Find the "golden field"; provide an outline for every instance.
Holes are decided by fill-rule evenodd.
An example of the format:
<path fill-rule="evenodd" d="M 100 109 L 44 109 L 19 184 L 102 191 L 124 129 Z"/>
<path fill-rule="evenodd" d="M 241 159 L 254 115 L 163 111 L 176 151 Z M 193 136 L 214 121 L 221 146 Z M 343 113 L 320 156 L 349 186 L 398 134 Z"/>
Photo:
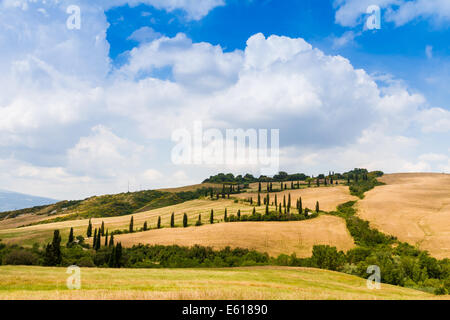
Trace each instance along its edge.
<path fill-rule="evenodd" d="M 178 228 L 168 228 L 115 236 L 116 241 L 120 241 L 125 246 L 131 246 L 139 243 L 148 244 L 192 246 L 196 244 L 221 249 L 227 246 L 253 249 L 262 252 L 266 252 L 270 255 L 275 257 L 282 253 L 287 254 L 295 253 L 299 257 L 307 257 L 311 256 L 313 245 L 321 244 L 325 245 L 336 246 L 338 250 L 346 251 L 354 247 L 354 242 L 346 227 L 344 219 L 332 216 L 323 215 L 314 219 L 303 221 L 277 222 L 244 222 L 209 224 L 198 227 Z"/>
<path fill-rule="evenodd" d="M 0 266 L 0 299 L 55 300 L 61 299 L 78 300 L 100 299 L 104 300 L 135 299 L 169 300 L 173 299 L 240 300 L 262 300 L 266 299 L 291 300 L 307 299 L 311 300 L 326 299 L 345 300 L 405 299 L 449 299 L 449 296 L 436 296 L 416 290 L 383 284 L 380 290 L 371 290 L 367 288 L 365 279 L 341 273 L 317 269 L 286 267 L 258 267 L 195 269 L 117 269 L 81 268 L 81 290 L 68 290 L 66 286 L 66 268 L 46 267 Z"/>
<path fill-rule="evenodd" d="M 361 218 L 370 221 L 371 225 L 383 232 L 396 236 L 402 241 L 417 245 L 422 249 L 429 251 L 435 258 L 450 258 L 450 174 L 409 173 L 404 174 L 388 174 L 378 179 L 386 184 L 375 188 L 366 193 L 366 197 L 358 202 L 358 211 Z"/>

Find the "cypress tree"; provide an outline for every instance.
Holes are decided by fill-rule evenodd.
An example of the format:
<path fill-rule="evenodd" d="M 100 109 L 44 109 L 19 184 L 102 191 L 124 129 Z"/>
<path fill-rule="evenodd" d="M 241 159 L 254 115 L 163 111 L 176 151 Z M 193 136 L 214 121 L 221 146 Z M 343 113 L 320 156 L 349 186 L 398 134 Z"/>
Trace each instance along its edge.
<path fill-rule="evenodd" d="M 257 206 L 261 206 L 261 201 L 260 194 L 258 191 L 258 197 Z"/>
<path fill-rule="evenodd" d="M 320 186 L 320 182 L 318 177 L 316 180 L 316 184 L 318 188 Z"/>
<path fill-rule="evenodd" d="M 160 229 L 161 227 L 161 218 L 159 215 L 157 223 L 157 228 Z"/>
<path fill-rule="evenodd" d="M 275 200 L 274 201 L 275 207 L 278 207 L 277 199 L 277 195 L 275 193 Z"/>
<path fill-rule="evenodd" d="M 308 187 L 311 187 L 311 180 L 308 180 Z"/>
<path fill-rule="evenodd" d="M 108 264 L 108 265 L 110 268 L 114 268 L 116 265 L 116 248 L 113 243 L 111 246 L 111 241 L 110 243 L 110 247 L 112 246 L 112 248 L 109 259 Z"/>
<path fill-rule="evenodd" d="M 171 228 L 175 227 L 175 218 L 174 211 L 171 216 L 170 224 Z"/>
<path fill-rule="evenodd" d="M 74 241 L 74 239 L 73 228 L 71 227 L 68 240 L 67 245 L 68 246 L 70 246 Z"/>
<path fill-rule="evenodd" d="M 279 213 L 283 212 L 282 211 L 282 206 L 280 201 L 279 208 Z"/>
<path fill-rule="evenodd" d="M 272 181 L 270 184 L 270 192 L 272 192 L 273 188 Z"/>
<path fill-rule="evenodd" d="M 250 205 L 254 204 L 253 203 L 253 197 L 251 197 L 250 200 Z"/>
<path fill-rule="evenodd" d="M 240 221 L 241 215 L 240 208 L 239 210 L 238 208 L 237 216 Z"/>
<path fill-rule="evenodd" d="M 252 215 L 256 215 L 256 210 L 254 206 L 253 209 Z"/>
<path fill-rule="evenodd" d="M 103 237 L 104 235 L 104 222 L 102 221 L 100 232 Z"/>
<path fill-rule="evenodd" d="M 61 264 L 62 260 L 60 244 L 61 242 L 61 237 L 59 231 L 60 230 L 55 230 L 53 236 L 52 243 L 47 244 L 44 256 L 44 264 L 47 266 L 56 266 Z"/>
<path fill-rule="evenodd" d="M 184 228 L 188 226 L 188 218 L 186 213 L 184 213 L 183 218 L 183 226 Z"/>
<path fill-rule="evenodd" d="M 211 209 L 210 216 L 210 224 L 213 224 L 214 222 L 214 214 L 213 209 Z"/>
<path fill-rule="evenodd" d="M 261 182 L 259 182 L 258 185 L 258 192 L 261 192 Z"/>
<path fill-rule="evenodd" d="M 288 205 L 287 203 L 288 207 L 288 211 L 290 211 L 291 203 L 291 196 L 289 192 L 288 197 Z"/>
<path fill-rule="evenodd" d="M 122 247 L 120 242 L 119 242 L 116 247 L 115 258 L 116 267 L 119 268 L 121 267 L 122 249 Z"/>
<path fill-rule="evenodd" d="M 148 227 L 147 222 L 146 220 L 143 225 L 143 231 L 147 231 Z"/>
<path fill-rule="evenodd" d="M 300 196 L 299 201 L 299 206 L 298 211 L 299 209 L 299 214 L 301 214 L 303 210 L 302 205 L 302 199 Z"/>
<path fill-rule="evenodd" d="M 291 189 L 294 189 L 294 184 L 292 180 L 291 183 Z"/>
<path fill-rule="evenodd" d="M 265 214 L 268 215 L 269 213 L 269 204 L 267 203 L 266 205 Z"/>
<path fill-rule="evenodd" d="M 108 229 L 106 232 L 104 246 L 107 247 L 108 245 Z"/>
<path fill-rule="evenodd" d="M 129 232 L 132 233 L 133 233 L 134 229 L 134 219 L 132 215 L 131 217 L 129 227 Z"/>
<path fill-rule="evenodd" d="M 283 197 L 283 208 L 286 208 L 286 198 L 284 194 Z"/>
<path fill-rule="evenodd" d="M 109 242 L 109 246 L 111 247 L 114 246 L 114 234 L 111 234 Z"/>
<path fill-rule="evenodd" d="M 320 212 L 319 211 L 319 203 L 317 200 L 316 205 L 316 213 Z"/>
<path fill-rule="evenodd" d="M 101 233 L 99 229 L 99 232 L 98 232 L 96 241 L 95 250 L 99 250 L 101 245 Z"/>
<path fill-rule="evenodd" d="M 198 219 L 196 223 L 196 226 L 201 226 L 202 224 L 201 218 L 201 214 L 199 214 Z"/>
<path fill-rule="evenodd" d="M 93 240 L 92 245 L 95 250 L 97 238 L 97 229 L 95 228 Z"/>
<path fill-rule="evenodd" d="M 227 208 L 225 208 L 224 216 L 224 220 L 226 223 L 228 219 L 227 216 Z"/>
<path fill-rule="evenodd" d="M 88 238 L 90 238 L 92 235 L 92 226 L 91 219 L 89 219 L 89 225 L 88 223 L 87 233 L 86 233 Z"/>

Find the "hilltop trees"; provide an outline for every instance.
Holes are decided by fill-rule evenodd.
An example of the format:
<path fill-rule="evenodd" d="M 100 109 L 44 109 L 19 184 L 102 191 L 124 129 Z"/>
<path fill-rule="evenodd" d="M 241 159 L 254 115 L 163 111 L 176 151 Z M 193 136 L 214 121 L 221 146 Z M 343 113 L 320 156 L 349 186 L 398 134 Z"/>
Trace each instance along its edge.
<path fill-rule="evenodd" d="M 54 233 L 52 243 L 47 244 L 45 251 L 44 258 L 44 265 L 49 266 L 55 266 L 60 265 L 62 261 L 61 248 L 60 249 L 61 237 L 59 231 L 60 230 L 55 230 Z"/>

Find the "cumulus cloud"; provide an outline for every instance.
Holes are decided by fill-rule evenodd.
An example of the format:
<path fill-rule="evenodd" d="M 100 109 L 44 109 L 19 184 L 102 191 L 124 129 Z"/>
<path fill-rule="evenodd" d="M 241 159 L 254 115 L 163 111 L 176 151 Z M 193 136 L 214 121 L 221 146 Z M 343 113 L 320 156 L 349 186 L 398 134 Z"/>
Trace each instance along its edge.
<path fill-rule="evenodd" d="M 206 128 L 281 129 L 281 168 L 290 171 L 346 170 L 351 167 L 360 166 L 388 171 L 401 171 L 417 169 L 446 170 L 449 159 L 420 156 L 429 153 L 442 154 L 440 150 L 421 150 L 424 135 L 433 134 L 448 136 L 450 121 L 448 110 L 428 107 L 426 99 L 419 93 L 410 92 L 400 81 L 378 79 L 355 67 L 344 57 L 327 55 L 302 39 L 256 34 L 248 39 L 245 49 L 226 52 L 219 46 L 204 42 L 196 43 L 181 33 L 173 37 L 156 35 L 147 28 L 131 36 L 140 43 L 126 54 L 127 60 L 119 69 L 114 69 L 108 56 L 109 45 L 105 36 L 108 25 L 102 8 L 84 3 L 82 29 L 77 31 L 67 29 L 65 7 L 56 1 L 45 7 L 46 15 L 39 11 L 39 2 L 3 1 L 0 13 L 0 55 L 0 179 L 0 187 L 57 198 L 83 197 L 94 194 L 125 191 L 129 182 L 133 190 L 197 182 L 227 167 L 175 167 L 170 160 L 172 131 L 183 127 L 191 128 L 193 121 L 201 120 Z M 182 9 L 197 18 L 200 11 L 204 14 L 222 1 L 205 1 L 198 5 L 204 9 L 189 9 L 193 1 L 152 1 L 153 5 L 169 10 Z M 126 1 L 112 1 L 107 6 L 118 5 Z M 255 169 L 240 167 L 242 171 Z"/>

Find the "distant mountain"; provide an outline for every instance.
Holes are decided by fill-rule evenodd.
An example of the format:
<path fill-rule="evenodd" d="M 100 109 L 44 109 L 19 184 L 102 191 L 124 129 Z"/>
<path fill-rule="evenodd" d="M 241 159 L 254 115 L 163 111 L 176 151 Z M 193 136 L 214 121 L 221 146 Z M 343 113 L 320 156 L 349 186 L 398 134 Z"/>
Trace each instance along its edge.
<path fill-rule="evenodd" d="M 0 190 L 0 212 L 6 211 L 17 210 L 31 207 L 36 206 L 52 204 L 58 201 L 58 200 L 24 194 L 8 191 Z"/>

